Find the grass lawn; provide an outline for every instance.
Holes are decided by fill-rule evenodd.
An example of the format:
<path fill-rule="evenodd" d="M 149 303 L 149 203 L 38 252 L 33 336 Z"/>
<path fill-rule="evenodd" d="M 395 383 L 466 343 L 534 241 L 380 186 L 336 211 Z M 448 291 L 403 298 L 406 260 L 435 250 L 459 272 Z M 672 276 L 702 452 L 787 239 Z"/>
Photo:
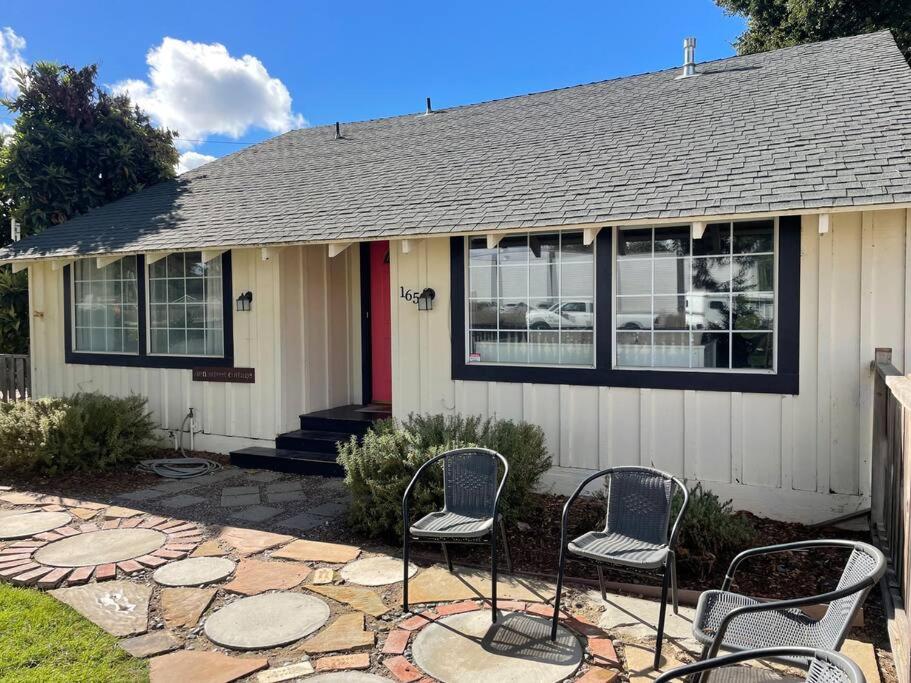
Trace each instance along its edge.
<path fill-rule="evenodd" d="M 135 659 L 118 647 L 116 638 L 107 633 L 64 604 L 39 591 L 0 585 L 0 680 L 4 683 L 109 682 L 124 683 L 148 680 L 147 663 L 143 660 Z"/>

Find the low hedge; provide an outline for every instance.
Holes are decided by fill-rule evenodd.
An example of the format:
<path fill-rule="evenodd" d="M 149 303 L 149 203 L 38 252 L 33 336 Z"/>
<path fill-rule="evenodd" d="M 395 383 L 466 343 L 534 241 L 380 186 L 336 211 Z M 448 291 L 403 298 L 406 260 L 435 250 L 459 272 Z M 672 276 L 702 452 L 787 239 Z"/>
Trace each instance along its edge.
<path fill-rule="evenodd" d="M 402 500 L 406 487 L 419 467 L 428 460 L 446 450 L 470 446 L 480 446 L 500 452 L 509 463 L 510 473 L 501 498 L 500 512 L 507 518 L 521 518 L 531 495 L 542 474 L 551 467 L 551 459 L 546 448 L 543 430 L 538 426 L 527 423 L 476 417 L 413 414 L 401 421 L 391 419 L 378 421 L 359 442 L 355 437 L 340 446 L 338 460 L 346 470 L 345 481 L 352 495 L 348 521 L 355 530 L 368 536 L 396 542 L 402 538 Z M 433 467 L 422 476 L 411 497 L 411 508 L 413 519 L 443 507 L 442 468 Z"/>
<path fill-rule="evenodd" d="M 157 444 L 155 425 L 146 406 L 146 399 L 136 396 L 120 398 L 94 393 L 79 393 L 66 398 L 56 398 L 0 403 L 0 473 L 52 475 L 72 471 L 102 471 L 133 464 L 148 455 Z"/>

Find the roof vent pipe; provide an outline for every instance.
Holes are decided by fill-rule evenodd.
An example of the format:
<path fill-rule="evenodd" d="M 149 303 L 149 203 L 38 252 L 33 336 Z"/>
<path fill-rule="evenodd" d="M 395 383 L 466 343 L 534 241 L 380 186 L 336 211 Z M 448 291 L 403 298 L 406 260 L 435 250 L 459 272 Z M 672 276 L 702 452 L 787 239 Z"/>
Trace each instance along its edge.
<path fill-rule="evenodd" d="M 695 37 L 686 37 L 683 42 L 684 52 L 684 61 L 682 77 L 688 77 L 696 75 L 695 66 L 695 51 L 696 41 Z"/>
<path fill-rule="evenodd" d="M 335 139 L 337 140 L 342 138 L 340 131 L 340 123 L 336 121 L 335 128 Z"/>
<path fill-rule="evenodd" d="M 426 104 L 425 115 L 428 115 L 432 113 L 431 101 L 431 97 L 426 97 Z"/>

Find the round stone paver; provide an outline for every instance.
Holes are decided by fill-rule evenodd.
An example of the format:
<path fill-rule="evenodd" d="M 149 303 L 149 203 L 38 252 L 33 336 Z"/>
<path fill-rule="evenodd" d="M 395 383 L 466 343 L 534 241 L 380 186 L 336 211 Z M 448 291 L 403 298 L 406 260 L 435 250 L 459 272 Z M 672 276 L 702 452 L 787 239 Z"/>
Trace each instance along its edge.
<path fill-rule="evenodd" d="M 0 520 L 0 539 L 16 539 L 25 538 L 63 526 L 69 523 L 72 518 L 67 512 L 33 512 L 6 516 Z"/>
<path fill-rule="evenodd" d="M 53 542 L 37 550 L 33 557 L 35 561 L 45 565 L 60 567 L 75 567 L 104 564 L 123 561 L 146 555 L 162 547 L 167 542 L 167 537 L 164 533 L 150 529 L 139 528 L 103 530 L 79 534 Z"/>
<path fill-rule="evenodd" d="M 521 612 L 504 613 L 497 624 L 491 624 L 490 611 L 482 610 L 443 617 L 423 628 L 415 639 L 413 645 L 413 658 L 416 665 L 429 675 L 445 683 L 496 683 L 506 680 L 521 680 L 545 683 L 561 681 L 572 676 L 583 660 L 583 649 L 578 639 L 566 629 L 559 627 L 556 642 L 550 640 L 551 620 Z"/>
<path fill-rule="evenodd" d="M 237 600 L 214 613 L 206 621 L 204 629 L 206 636 L 214 643 L 221 646 L 239 650 L 267 649 L 288 644 L 303 638 L 323 626 L 331 615 L 328 605 L 318 598 L 300 593 L 277 592 L 258 595 Z"/>
<path fill-rule="evenodd" d="M 342 578 L 347 582 L 365 586 L 378 586 L 391 584 L 403 581 L 403 563 L 401 559 L 383 556 L 379 556 L 355 561 L 342 568 L 340 572 Z M 409 563 L 409 578 L 413 577 L 417 571 L 417 567 Z"/>
<path fill-rule="evenodd" d="M 159 585 L 174 587 L 180 587 L 199 586 L 220 581 L 228 577 L 235 570 L 235 562 L 227 558 L 217 557 L 198 557 L 177 561 L 161 567 L 154 572 L 153 578 Z"/>

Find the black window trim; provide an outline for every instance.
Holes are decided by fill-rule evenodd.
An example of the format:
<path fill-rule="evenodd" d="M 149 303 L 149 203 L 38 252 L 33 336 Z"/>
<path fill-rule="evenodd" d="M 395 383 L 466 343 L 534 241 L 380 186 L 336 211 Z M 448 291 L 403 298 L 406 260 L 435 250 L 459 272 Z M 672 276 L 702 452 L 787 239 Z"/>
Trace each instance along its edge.
<path fill-rule="evenodd" d="M 613 265 L 612 229 L 602 229 L 597 235 L 596 261 L 595 312 L 596 368 L 477 365 L 467 363 L 465 349 L 465 237 L 450 237 L 451 333 L 452 341 L 451 375 L 453 380 L 486 381 L 683 390 L 788 394 L 799 395 L 800 256 L 801 216 L 781 216 L 779 220 L 778 257 L 777 361 L 775 373 L 713 372 L 654 370 L 619 370 L 611 367 L 613 337 L 611 333 Z"/>
<path fill-rule="evenodd" d="M 172 356 L 148 353 L 147 337 L 148 331 L 147 303 L 146 294 L 147 272 L 144 254 L 137 255 L 137 284 L 139 332 L 139 354 L 119 353 L 96 353 L 74 351 L 73 338 L 72 318 L 73 314 L 71 265 L 64 266 L 63 273 L 64 316 L 64 337 L 65 363 L 70 364 L 179 369 L 191 369 L 195 367 L 234 367 L 233 330 L 233 302 L 231 253 L 229 249 L 222 254 L 224 356 Z"/>

